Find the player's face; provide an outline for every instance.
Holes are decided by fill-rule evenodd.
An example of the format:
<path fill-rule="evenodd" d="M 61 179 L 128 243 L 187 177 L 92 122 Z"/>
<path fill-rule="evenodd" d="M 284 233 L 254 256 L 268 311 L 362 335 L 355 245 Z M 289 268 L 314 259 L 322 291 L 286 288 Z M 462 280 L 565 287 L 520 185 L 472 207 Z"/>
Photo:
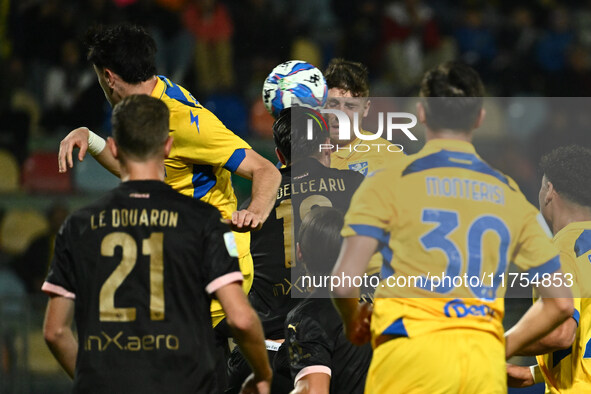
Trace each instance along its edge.
<path fill-rule="evenodd" d="M 351 129 L 350 132 L 351 139 L 344 141 L 339 139 L 339 125 L 336 115 L 329 114 L 328 118 L 330 137 L 333 143 L 337 143 L 342 145 L 351 142 L 355 137 L 353 130 L 355 118 L 355 114 L 357 114 L 357 120 L 356 124 L 359 131 L 361 131 L 361 124 L 364 117 L 366 117 L 369 110 L 369 98 L 354 97 L 350 91 L 336 88 L 332 88 L 328 90 L 328 95 L 326 107 L 328 109 L 336 109 L 342 111 L 349 117 Z"/>

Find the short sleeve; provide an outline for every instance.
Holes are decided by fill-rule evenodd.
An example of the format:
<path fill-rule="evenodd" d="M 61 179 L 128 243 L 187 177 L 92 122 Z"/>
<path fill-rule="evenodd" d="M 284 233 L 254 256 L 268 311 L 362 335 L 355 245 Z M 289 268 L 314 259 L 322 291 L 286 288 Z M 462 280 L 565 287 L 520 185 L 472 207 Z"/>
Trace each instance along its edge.
<path fill-rule="evenodd" d="M 559 251 L 550 239 L 550 234 L 546 224 L 541 214 L 534 207 L 530 205 L 527 210 L 523 222 L 524 224 L 518 238 L 516 248 L 516 254 L 513 258 L 513 262 L 523 271 L 527 271 L 531 275 L 556 272 L 560 267 Z"/>
<path fill-rule="evenodd" d="M 560 250 L 560 254 L 561 270 L 563 274 L 571 274 L 573 279 L 570 289 L 573 295 L 574 305 L 576 310 L 580 313 L 581 307 L 581 299 L 576 297 L 581 297 L 581 288 L 584 288 L 584 283 L 580 283 L 584 277 L 578 268 L 577 264 L 577 260 L 575 256 L 572 252 L 566 252 L 559 244 Z M 577 324 L 579 319 L 574 319 L 577 320 Z"/>
<path fill-rule="evenodd" d="M 67 220 L 60 229 L 56 237 L 55 242 L 54 253 L 47 277 L 42 287 L 42 291 L 50 295 L 62 296 L 71 299 L 76 299 L 76 282 L 74 272 L 74 263 L 70 248 L 72 247 L 72 242 L 69 238 L 69 229 L 71 221 Z"/>
<path fill-rule="evenodd" d="M 171 128 L 175 127 L 172 134 L 175 154 L 184 160 L 199 165 L 210 165 L 216 167 L 223 167 L 234 173 L 245 157 L 245 149 L 251 149 L 250 145 L 224 126 L 222 122 L 212 113 L 203 107 L 196 108 L 184 107 L 183 110 L 172 115 Z"/>
<path fill-rule="evenodd" d="M 204 240 L 203 244 L 205 248 L 204 255 L 206 283 L 206 290 L 209 294 L 213 294 L 219 289 L 231 283 L 238 282 L 242 282 L 243 276 L 240 271 L 237 258 L 238 254 L 237 248 L 233 233 L 227 225 L 221 222 L 221 217 L 217 211 L 210 218 L 205 228 Z"/>
<path fill-rule="evenodd" d="M 286 330 L 286 344 L 289 350 L 290 362 L 290 370 L 294 383 L 309 373 L 325 373 L 331 376 L 332 362 L 332 351 L 330 347 L 332 342 L 329 338 L 325 331 L 318 322 L 309 317 L 295 318 L 290 314 L 285 324 Z"/>
<path fill-rule="evenodd" d="M 394 194 L 388 186 L 391 182 L 384 178 L 385 172 L 381 170 L 368 175 L 354 194 L 345 218 L 345 223 L 342 232 L 342 237 L 347 237 L 357 235 L 369 236 L 377 239 L 381 242 L 388 243 L 385 239 L 386 235 L 389 231 L 390 223 L 396 219 L 395 200 Z"/>

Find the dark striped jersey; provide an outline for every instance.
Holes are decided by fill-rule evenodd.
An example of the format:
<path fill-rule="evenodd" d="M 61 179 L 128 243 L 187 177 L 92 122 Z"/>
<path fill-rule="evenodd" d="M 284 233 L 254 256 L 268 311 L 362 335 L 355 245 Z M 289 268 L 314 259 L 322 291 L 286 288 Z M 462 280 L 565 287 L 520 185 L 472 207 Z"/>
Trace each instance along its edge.
<path fill-rule="evenodd" d="M 285 341 L 284 346 L 289 350 L 282 355 L 289 355 L 289 363 L 291 376 L 295 384 L 298 380 L 311 373 L 324 373 L 331 376 L 330 393 L 363 393 L 367 374 L 372 355 L 371 345 L 368 343 L 359 347 L 350 343 L 345 335 L 342 322 L 330 299 L 326 294 L 324 298 L 310 298 L 302 302 L 289 313 L 285 322 Z"/>
<path fill-rule="evenodd" d="M 300 267 L 296 262 L 295 255 L 296 237 L 301 223 L 306 214 L 315 206 L 324 206 L 333 207 L 345 214 L 353 194 L 364 178 L 361 174 L 350 170 L 341 170 L 325 167 L 317 159 L 307 158 L 297 162 L 292 166 L 281 169 L 282 179 L 274 208 L 260 231 L 251 233 L 251 253 L 253 257 L 255 271 L 253 285 L 249 295 L 250 301 L 262 321 L 266 337 L 270 339 L 283 339 L 283 323 L 287 314 L 297 303 L 298 299 L 305 298 L 305 289 L 301 286 Z"/>
<path fill-rule="evenodd" d="M 63 225 L 56 239 L 54 257 L 43 290 L 48 293 L 75 299 L 75 317 L 79 344 L 74 383 L 74 392 L 83 393 L 202 393 L 216 392 L 214 378 L 214 338 L 210 314 L 211 295 L 225 285 L 242 280 L 236 257 L 236 247 L 229 227 L 222 223 L 219 211 L 213 206 L 180 194 L 162 182 L 154 181 L 126 181 L 96 202 L 72 214 Z"/>

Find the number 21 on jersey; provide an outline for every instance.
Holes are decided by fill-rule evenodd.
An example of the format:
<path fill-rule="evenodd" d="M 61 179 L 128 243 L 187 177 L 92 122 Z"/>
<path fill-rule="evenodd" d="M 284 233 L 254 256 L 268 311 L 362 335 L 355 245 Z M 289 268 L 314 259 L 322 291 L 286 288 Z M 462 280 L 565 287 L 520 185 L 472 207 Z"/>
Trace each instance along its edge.
<path fill-rule="evenodd" d="M 121 232 L 115 232 L 106 235 L 101 244 L 101 255 L 107 257 L 114 257 L 116 247 L 122 247 L 122 258 L 119 264 L 103 284 L 99 294 L 99 321 L 127 322 L 136 320 L 136 307 L 115 307 L 115 293 L 133 269 L 137 261 L 138 247 L 136 241 L 131 235 Z M 165 314 L 163 274 L 164 274 L 163 255 L 163 232 L 156 232 L 151 234 L 149 238 L 143 240 L 141 254 L 150 256 L 150 268 L 149 272 L 150 284 L 150 320 L 164 320 Z"/>

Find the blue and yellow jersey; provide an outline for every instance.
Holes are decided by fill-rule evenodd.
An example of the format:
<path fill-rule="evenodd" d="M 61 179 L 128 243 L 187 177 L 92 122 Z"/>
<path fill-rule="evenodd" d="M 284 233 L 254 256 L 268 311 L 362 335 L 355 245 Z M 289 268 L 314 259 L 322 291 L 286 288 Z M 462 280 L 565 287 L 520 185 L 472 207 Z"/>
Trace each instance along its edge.
<path fill-rule="evenodd" d="M 365 176 L 370 173 L 386 166 L 400 157 L 404 156 L 404 152 L 399 152 L 399 147 L 394 145 L 388 140 L 381 138 L 367 142 L 357 138 L 348 145 L 344 147 L 340 147 L 338 151 L 334 151 L 331 155 L 331 168 L 353 170 L 359 172 Z M 363 130 L 362 134 L 373 134 Z M 387 150 L 389 146 L 391 151 Z"/>
<path fill-rule="evenodd" d="M 237 202 L 231 182 L 231 173 L 237 169 L 245 157 L 245 149 L 252 149 L 246 142 L 225 127 L 215 115 L 205 108 L 185 89 L 162 76 L 158 76 L 158 81 L 151 95 L 161 100 L 168 106 L 170 113 L 170 134 L 173 138 L 173 144 L 168 157 L 165 161 L 165 182 L 180 193 L 200 200 L 215 206 L 225 219 L 231 219 L 232 214 L 237 208 Z M 247 291 L 252 283 L 252 261 L 249 250 L 250 233 L 234 233 L 239 256 L 241 270 L 245 278 L 243 285 Z M 214 315 L 214 324 L 218 323 Z M 221 311 L 221 307 L 214 306 Z"/>
<path fill-rule="evenodd" d="M 486 331 L 503 341 L 504 288 L 502 280 L 511 261 L 530 275 L 553 272 L 560 268 L 558 253 L 542 224 L 543 219 L 536 208 L 527 201 L 513 180 L 492 168 L 478 156 L 472 144 L 456 140 L 436 139 L 427 142 L 423 149 L 415 155 L 405 156 L 387 168 L 368 175 L 354 196 L 346 217 L 342 236 L 362 235 L 377 238 L 383 259 L 381 273 L 382 279 L 376 291 L 371 325 L 373 339 L 382 334 L 416 336 L 445 329 L 462 328 Z M 444 280 L 437 283 L 434 276 Z"/>
<path fill-rule="evenodd" d="M 537 360 L 546 381 L 546 393 L 576 393 L 591 392 L 591 298 L 591 285 L 589 281 L 591 277 L 591 221 L 584 222 L 574 222 L 567 225 L 554 236 L 554 243 L 559 249 L 563 273 L 571 273 L 574 278 L 573 294 L 581 298 L 574 298 L 575 312 L 573 317 L 577 322 L 578 326 L 575 340 L 570 348 L 543 355 L 537 356 Z"/>
<path fill-rule="evenodd" d="M 245 149 L 252 149 L 246 142 L 225 127 L 216 116 L 197 102 L 189 92 L 164 77 L 160 76 L 152 95 L 166 103 L 170 111 L 170 135 L 174 138 L 171 152 L 165 161 L 166 171 L 166 183 L 182 194 L 196 198 L 215 206 L 221 213 L 223 218 L 229 219 L 238 206 L 231 183 L 231 173 L 238 168 L 245 156 Z"/>

